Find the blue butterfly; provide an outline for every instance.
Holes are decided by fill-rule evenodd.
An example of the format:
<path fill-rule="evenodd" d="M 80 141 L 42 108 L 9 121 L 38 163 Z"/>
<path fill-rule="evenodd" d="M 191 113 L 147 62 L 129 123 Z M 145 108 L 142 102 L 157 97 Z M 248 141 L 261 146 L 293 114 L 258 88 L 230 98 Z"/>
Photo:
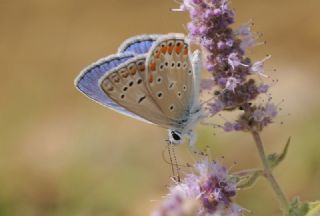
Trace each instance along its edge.
<path fill-rule="evenodd" d="M 190 43 L 187 37 L 181 34 L 169 34 L 165 35 L 143 35 L 130 38 L 123 43 L 120 47 L 117 54 L 101 59 L 84 69 L 75 80 L 75 85 L 78 90 L 93 100 L 107 107 L 123 114 L 148 123 L 155 124 L 168 129 L 169 133 L 169 142 L 176 144 L 181 143 L 184 136 L 188 137 L 191 145 L 195 144 L 195 136 L 193 130 L 194 126 L 204 115 L 199 101 L 201 61 L 200 52 L 196 50 L 191 56 L 190 51 Z"/>

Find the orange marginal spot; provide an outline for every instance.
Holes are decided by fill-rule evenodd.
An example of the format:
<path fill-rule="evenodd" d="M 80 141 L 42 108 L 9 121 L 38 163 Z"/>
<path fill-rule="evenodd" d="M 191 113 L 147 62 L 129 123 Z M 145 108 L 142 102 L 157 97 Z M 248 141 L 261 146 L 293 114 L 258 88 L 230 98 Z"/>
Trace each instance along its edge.
<path fill-rule="evenodd" d="M 151 71 L 155 71 L 156 69 L 156 63 L 150 63 L 149 67 Z"/>
<path fill-rule="evenodd" d="M 168 53 L 171 55 L 174 48 L 174 46 L 172 45 L 168 47 Z"/>
<path fill-rule="evenodd" d="M 152 83 L 154 79 L 153 75 L 151 73 L 149 76 L 149 83 Z"/>
<path fill-rule="evenodd" d="M 160 56 L 161 52 L 157 51 L 155 53 L 155 58 L 160 58 Z"/>
<path fill-rule="evenodd" d="M 109 92 L 114 90 L 113 86 L 109 86 L 107 89 L 108 93 Z"/>
<path fill-rule="evenodd" d="M 145 65 L 139 65 L 138 69 L 139 71 L 140 72 L 144 72 L 145 70 Z"/>
<path fill-rule="evenodd" d="M 137 69 L 135 67 L 130 69 L 130 73 L 131 75 L 135 75 L 137 71 Z"/>
<path fill-rule="evenodd" d="M 168 48 L 167 46 L 163 46 L 162 48 L 161 46 L 161 52 L 164 54 L 167 52 Z"/>
<path fill-rule="evenodd" d="M 176 46 L 175 48 L 175 52 L 178 54 L 180 54 L 182 49 L 182 47 L 180 46 Z"/>
<path fill-rule="evenodd" d="M 132 75 L 135 75 L 137 71 L 136 65 L 131 65 L 130 67 L 129 65 L 128 71 L 129 69 L 129 73 Z"/>
<path fill-rule="evenodd" d="M 127 70 L 124 70 L 120 71 L 120 73 L 123 78 L 127 78 L 129 75 L 129 71 Z"/>

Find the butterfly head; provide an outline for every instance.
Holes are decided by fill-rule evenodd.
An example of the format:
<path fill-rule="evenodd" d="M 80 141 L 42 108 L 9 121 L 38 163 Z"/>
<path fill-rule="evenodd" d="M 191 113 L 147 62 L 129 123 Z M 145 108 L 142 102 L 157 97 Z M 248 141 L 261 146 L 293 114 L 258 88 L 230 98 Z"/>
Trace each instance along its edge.
<path fill-rule="evenodd" d="M 181 132 L 177 130 L 170 130 L 168 131 L 169 133 L 169 142 L 173 144 L 181 144 L 183 140 L 183 136 Z"/>

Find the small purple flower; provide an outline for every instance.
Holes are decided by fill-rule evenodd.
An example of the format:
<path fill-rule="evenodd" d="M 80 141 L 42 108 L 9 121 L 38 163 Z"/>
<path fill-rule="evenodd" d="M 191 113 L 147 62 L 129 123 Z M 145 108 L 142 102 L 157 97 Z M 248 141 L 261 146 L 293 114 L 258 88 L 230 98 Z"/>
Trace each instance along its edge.
<path fill-rule="evenodd" d="M 269 77 L 263 73 L 264 71 L 264 62 L 272 57 L 270 56 L 272 55 L 268 55 L 268 56 L 261 60 L 255 63 L 251 66 L 250 70 L 252 73 L 256 73 L 260 75 L 260 76 L 267 77 Z"/>
<path fill-rule="evenodd" d="M 180 182 L 171 187 L 168 195 L 160 207 L 153 212 L 153 216 L 164 216 L 173 215 L 177 216 L 192 215 L 206 216 L 223 215 L 230 215 L 239 216 L 243 214 L 243 209 L 232 202 L 232 198 L 236 195 L 236 182 L 228 173 L 227 169 L 215 161 L 209 161 L 207 158 L 197 163 L 194 167 L 194 174 L 189 174 Z"/>
<path fill-rule="evenodd" d="M 201 15 L 200 11 L 195 9 L 191 9 L 190 12 L 190 14 L 191 18 L 195 18 Z"/>
<path fill-rule="evenodd" d="M 236 30 L 235 31 L 235 35 L 241 39 L 240 48 L 244 53 L 247 49 L 259 44 L 261 43 L 257 43 L 257 35 L 252 32 L 251 29 L 252 24 L 245 24 L 241 26 Z"/>
<path fill-rule="evenodd" d="M 237 87 L 240 82 L 239 80 L 233 77 L 229 77 L 227 80 L 226 85 L 226 89 L 227 89 L 234 92 L 236 87 Z"/>
<path fill-rule="evenodd" d="M 228 57 L 228 62 L 230 66 L 234 69 L 240 65 L 246 66 L 248 65 L 246 65 L 242 63 L 241 64 L 241 59 L 239 57 L 237 53 L 231 53 Z"/>
<path fill-rule="evenodd" d="M 200 88 L 201 86 L 201 90 L 211 90 L 213 88 L 214 84 L 214 80 L 210 79 L 202 79 L 201 81 Z"/>
<path fill-rule="evenodd" d="M 205 19 L 207 20 L 212 19 L 215 15 L 214 11 L 210 10 L 206 10 L 204 16 Z"/>
<path fill-rule="evenodd" d="M 235 42 L 231 39 L 229 39 L 226 41 L 226 45 L 229 47 L 232 47 L 234 43 Z"/>
<path fill-rule="evenodd" d="M 195 23 L 190 22 L 187 26 L 190 33 L 193 37 L 195 37 L 200 34 L 199 27 L 194 24 Z"/>
<path fill-rule="evenodd" d="M 269 124 L 273 122 L 273 119 L 277 116 L 278 112 L 278 110 L 276 106 L 272 103 L 268 102 L 268 103 L 261 105 L 257 106 L 253 106 L 247 107 L 245 111 L 240 117 L 237 123 L 240 124 L 243 130 L 254 131 L 260 131 Z"/>
<path fill-rule="evenodd" d="M 226 132 L 230 132 L 234 130 L 234 125 L 230 122 L 225 122 L 225 123 L 223 127 L 224 131 Z"/>
<path fill-rule="evenodd" d="M 190 0 L 188 1 L 192 4 L 198 5 L 202 3 L 202 0 Z"/>
<path fill-rule="evenodd" d="M 257 89 L 259 93 L 266 93 L 269 89 L 270 86 L 266 84 L 261 84 L 260 87 L 259 85 Z"/>
<path fill-rule="evenodd" d="M 218 100 L 214 101 L 213 103 L 209 104 L 210 112 L 213 114 L 215 114 L 223 110 L 225 106 L 225 105 L 222 101 Z"/>
<path fill-rule="evenodd" d="M 227 82 L 227 78 L 219 78 L 218 80 L 218 84 L 223 87 L 226 86 Z"/>
<path fill-rule="evenodd" d="M 208 71 L 210 72 L 214 71 L 215 65 L 211 63 L 208 63 L 206 66 Z"/>
<path fill-rule="evenodd" d="M 217 44 L 217 48 L 220 49 L 225 49 L 227 46 L 225 42 L 221 41 L 220 40 Z"/>
<path fill-rule="evenodd" d="M 277 107 L 272 103 L 268 103 L 264 106 L 262 106 L 256 109 L 253 113 L 253 118 L 258 122 L 263 122 L 267 123 L 272 121 L 272 119 L 276 117 L 278 112 Z"/>
<path fill-rule="evenodd" d="M 216 16 L 221 16 L 222 14 L 222 10 L 219 8 L 217 8 L 213 10 L 213 14 Z"/>
<path fill-rule="evenodd" d="M 258 109 L 254 111 L 252 117 L 253 117 L 255 121 L 260 122 L 262 122 L 266 116 L 265 117 L 265 112 L 263 110 L 259 109 Z"/>
<path fill-rule="evenodd" d="M 264 109 L 265 111 L 266 116 L 269 118 L 271 118 L 271 119 L 276 117 L 278 113 L 278 109 L 275 104 L 271 103 L 267 103 Z"/>

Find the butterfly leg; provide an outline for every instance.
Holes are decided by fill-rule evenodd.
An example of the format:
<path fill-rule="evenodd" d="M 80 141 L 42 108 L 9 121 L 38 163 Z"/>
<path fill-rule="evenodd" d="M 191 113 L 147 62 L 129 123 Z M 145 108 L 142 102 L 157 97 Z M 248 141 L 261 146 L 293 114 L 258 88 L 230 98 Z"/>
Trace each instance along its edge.
<path fill-rule="evenodd" d="M 191 62 L 193 66 L 194 71 L 196 74 L 200 74 L 202 67 L 202 58 L 200 50 L 196 50 L 192 53 Z"/>
<path fill-rule="evenodd" d="M 197 139 L 196 133 L 192 130 L 191 130 L 185 135 L 188 137 L 189 141 L 189 146 L 190 146 L 192 150 L 196 150 L 196 137 Z"/>

